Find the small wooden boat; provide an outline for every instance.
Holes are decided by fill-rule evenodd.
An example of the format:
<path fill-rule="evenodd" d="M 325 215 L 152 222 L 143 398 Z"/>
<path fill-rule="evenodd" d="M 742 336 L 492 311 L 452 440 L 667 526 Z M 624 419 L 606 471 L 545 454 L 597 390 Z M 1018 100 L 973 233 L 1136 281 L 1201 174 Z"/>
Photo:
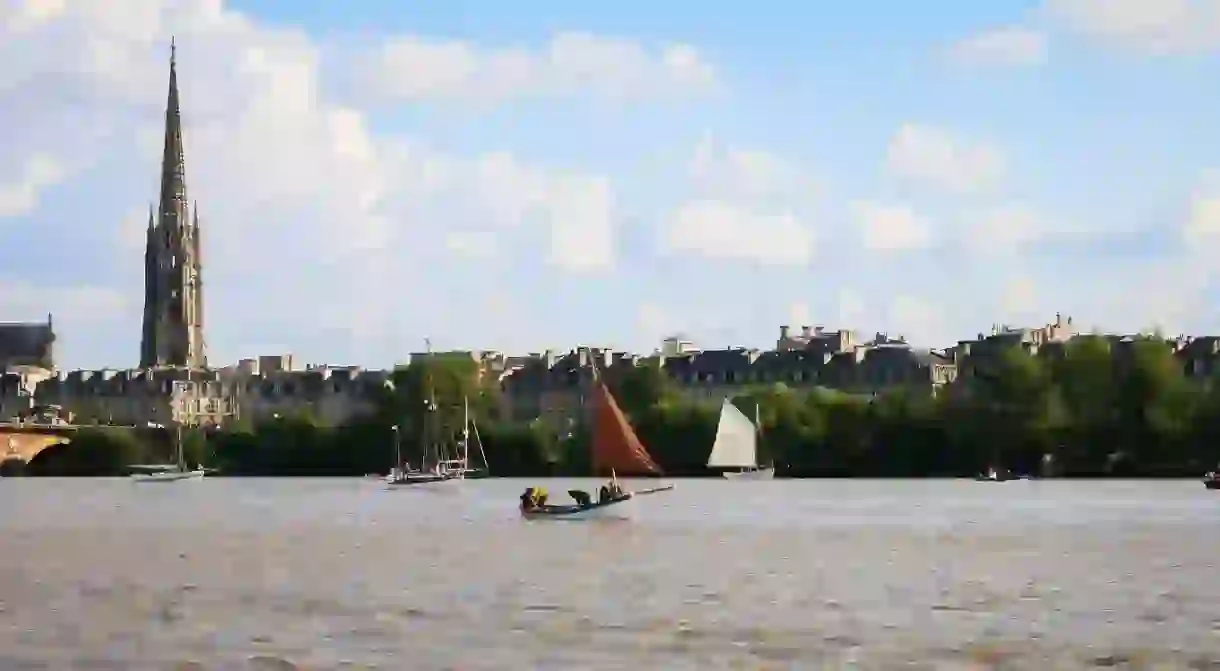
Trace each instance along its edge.
<path fill-rule="evenodd" d="M 607 388 L 599 378 L 594 383 L 593 406 L 594 412 L 592 449 L 595 474 L 610 474 L 610 480 L 603 488 L 596 502 L 582 490 L 568 490 L 575 503 L 558 505 L 547 503 L 545 490 L 530 488 L 521 495 L 519 509 L 522 516 L 530 520 L 581 520 L 631 517 L 637 497 L 673 490 L 673 484 L 635 492 L 625 491 L 618 485 L 617 476 L 619 472 L 631 475 L 659 475 L 661 471 L 641 442 Z"/>

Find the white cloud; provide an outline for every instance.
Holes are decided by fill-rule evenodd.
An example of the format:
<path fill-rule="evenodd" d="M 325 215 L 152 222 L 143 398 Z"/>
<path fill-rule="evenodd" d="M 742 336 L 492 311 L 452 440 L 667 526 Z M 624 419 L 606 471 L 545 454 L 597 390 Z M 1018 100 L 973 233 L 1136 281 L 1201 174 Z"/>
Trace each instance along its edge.
<path fill-rule="evenodd" d="M 1049 16 L 1073 30 L 1125 47 L 1148 53 L 1163 54 L 1204 51 L 1220 48 L 1220 3 L 1215 0 L 1046 0 L 1044 10 Z"/>
<path fill-rule="evenodd" d="M 663 247 L 671 251 L 694 253 L 708 258 L 752 261 L 767 265 L 805 265 L 812 259 L 815 247 L 815 235 L 811 228 L 790 213 L 762 214 L 719 201 L 703 200 L 687 202 L 675 210 L 667 222 L 663 238 Z"/>
<path fill-rule="evenodd" d="M 1198 247 L 1214 245 L 1220 238 L 1220 171 L 1215 171 L 1204 176 L 1192 194 L 1190 200 L 1187 220 L 1182 230 L 1183 239 L 1188 244 Z"/>
<path fill-rule="evenodd" d="M 954 44 L 949 51 L 950 57 L 957 62 L 969 65 L 986 65 L 1019 66 L 1038 65 L 1044 63 L 1047 57 L 1047 40 L 1045 34 L 1040 31 L 1020 26 L 1010 26 L 986 31 L 969 37 Z"/>
<path fill-rule="evenodd" d="M 434 283 L 452 255 L 504 257 L 521 253 L 575 273 L 613 268 L 617 196 L 609 177 L 573 167 L 539 167 L 503 150 L 455 157 L 407 137 L 376 135 L 366 112 L 349 102 L 370 98 L 342 85 L 358 84 L 353 60 L 297 29 L 267 26 L 217 0 L 135 0 L 115 3 L 23 4 L 0 25 L 0 144 L 0 176 L 14 175 L 0 191 L 0 214 L 9 216 L 37 208 L 39 192 L 67 174 L 90 173 L 93 181 L 73 186 L 108 194 L 105 209 L 89 212 L 88 221 L 56 223 L 64 236 L 74 225 L 114 225 L 114 251 L 128 259 L 119 275 L 106 279 L 126 295 L 139 296 L 144 203 L 155 198 L 166 83 L 167 37 L 176 33 L 185 125 L 188 186 L 199 207 L 204 235 L 210 352 L 218 363 L 251 353 L 257 343 L 297 341 L 298 354 L 378 360 L 400 350 L 403 331 L 426 319 L 445 323 L 444 306 L 455 299 L 414 290 Z M 692 47 L 679 44 L 647 49 L 633 42 L 574 33 L 558 35 L 541 50 L 522 51 L 523 79 L 512 82 L 515 52 L 397 37 L 388 53 L 429 81 L 399 77 L 392 95 L 447 98 L 522 95 L 567 95 L 582 91 L 610 97 L 662 97 L 706 91 L 715 85 L 715 73 Z M 475 279 L 463 279 L 468 294 L 481 295 Z M 451 71 L 416 66 L 436 58 Z"/>
<path fill-rule="evenodd" d="M 924 346 L 943 347 L 945 343 L 952 342 L 956 335 L 946 328 L 944 311 L 929 299 L 905 294 L 900 294 L 893 297 L 889 306 L 888 320 L 891 337 L 904 336 L 911 342 Z"/>
<path fill-rule="evenodd" d="M 852 204 L 851 209 L 861 231 L 864 248 L 875 251 L 898 251 L 924 249 L 932 243 L 932 233 L 930 223 L 907 207 L 860 201 Z"/>
<path fill-rule="evenodd" d="M 841 328 L 856 328 L 866 312 L 866 307 L 863 297 L 853 289 L 839 289 L 837 296 L 837 313 L 838 323 Z"/>
<path fill-rule="evenodd" d="M 915 180 L 955 192 L 974 192 L 993 186 L 1003 178 L 1006 170 L 1004 157 L 998 149 L 987 144 L 962 138 L 944 130 L 928 126 L 908 123 L 901 126 L 889 144 L 886 161 L 888 171 L 893 175 Z"/>
<path fill-rule="evenodd" d="M 524 48 L 489 49 L 464 41 L 431 41 L 409 36 L 387 42 L 365 59 L 366 91 L 389 100 L 445 99 L 495 100 L 525 96 L 553 96 L 583 92 L 614 99 L 628 99 L 710 91 L 717 85 L 714 71 L 693 46 L 675 43 L 650 49 L 635 41 L 576 32 L 557 33 L 543 49 L 534 51 Z"/>
<path fill-rule="evenodd" d="M 795 325 L 809 325 L 813 324 L 811 311 L 807 302 L 803 301 L 798 301 L 793 303 L 789 306 L 786 324 Z"/>
<path fill-rule="evenodd" d="M 446 239 L 446 245 L 449 250 L 460 256 L 479 259 L 485 259 L 496 255 L 497 241 L 494 233 L 483 231 L 456 231 L 448 235 Z"/>
<path fill-rule="evenodd" d="M 687 167 L 697 193 L 703 196 L 739 201 L 782 200 L 791 203 L 810 202 L 817 194 L 818 189 L 814 180 L 802 167 L 791 161 L 772 153 L 756 149 L 727 146 L 710 134 L 705 134 L 697 146 Z"/>
<path fill-rule="evenodd" d="M 94 322 L 110 318 L 114 314 L 130 310 L 128 297 L 109 288 L 92 286 L 41 286 L 22 281 L 9 281 L 0 279 L 0 312 L 10 321 L 44 321 L 48 314 L 58 314 L 60 319 L 66 318 L 76 323 Z"/>
<path fill-rule="evenodd" d="M 1000 310 L 1006 319 L 1014 319 L 1024 323 L 1035 318 L 1041 313 L 1039 299 L 1039 288 L 1037 283 L 1033 278 L 1023 275 L 1019 275 L 1009 279 L 1005 284 L 999 305 Z"/>
<path fill-rule="evenodd" d="M 973 254 L 987 256 L 1018 254 L 1028 245 L 1042 239 L 1048 232 L 1048 227 L 1043 217 L 1029 206 L 1017 202 L 995 208 L 981 213 L 967 220 L 963 231 L 964 243 Z"/>
<path fill-rule="evenodd" d="M 38 207 L 40 197 L 43 191 L 61 181 L 66 176 L 63 168 L 53 157 L 43 154 L 34 154 L 24 160 L 20 166 L 19 172 L 14 180 L 6 183 L 0 183 L 0 219 L 28 215 Z"/>
<path fill-rule="evenodd" d="M 662 250 L 697 254 L 710 258 L 751 261 L 766 265 L 797 266 L 807 264 L 814 256 L 817 237 L 809 219 L 816 191 L 813 179 L 795 163 L 768 152 L 724 145 L 706 133 L 696 147 L 686 167 L 692 187 L 691 196 L 671 212 L 665 221 L 660 243 Z"/>

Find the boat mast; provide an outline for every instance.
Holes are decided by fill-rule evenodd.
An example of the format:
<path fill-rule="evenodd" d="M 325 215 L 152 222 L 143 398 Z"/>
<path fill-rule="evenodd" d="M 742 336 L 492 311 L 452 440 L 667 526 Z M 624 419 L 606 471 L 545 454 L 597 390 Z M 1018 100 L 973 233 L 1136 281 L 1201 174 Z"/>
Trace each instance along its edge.
<path fill-rule="evenodd" d="M 391 474 L 393 475 L 402 471 L 403 460 L 402 459 L 399 426 L 400 425 L 396 424 L 391 427 L 393 431 L 394 435 L 395 461 Z"/>
<path fill-rule="evenodd" d="M 425 444 L 424 455 L 425 463 L 430 452 L 435 452 L 434 464 L 440 462 L 440 451 L 439 446 L 435 444 L 435 425 L 437 410 L 435 387 L 432 382 L 432 371 L 433 359 L 430 338 L 425 338 L 427 357 L 425 369 L 425 383 L 427 387 L 429 396 L 428 401 L 428 416 L 425 426 Z"/>
<path fill-rule="evenodd" d="M 754 420 L 755 430 L 755 464 L 754 468 L 757 470 L 763 468 L 758 458 L 758 446 L 761 441 L 762 433 L 762 426 L 760 416 L 760 404 L 756 401 L 755 406 Z"/>
<path fill-rule="evenodd" d="M 470 424 L 468 396 L 464 396 L 463 403 L 463 418 L 462 443 L 462 469 L 469 469 L 469 446 Z"/>

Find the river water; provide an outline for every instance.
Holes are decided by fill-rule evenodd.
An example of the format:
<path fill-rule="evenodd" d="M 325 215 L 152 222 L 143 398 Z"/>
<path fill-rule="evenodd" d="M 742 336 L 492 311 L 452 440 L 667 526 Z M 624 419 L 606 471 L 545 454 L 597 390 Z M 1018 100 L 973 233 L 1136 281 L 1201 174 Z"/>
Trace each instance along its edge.
<path fill-rule="evenodd" d="M 473 481 L 437 488 L 386 490 L 377 480 L 218 480 L 144 485 L 122 480 L 5 479 L 0 491 L 0 669 L 392 669 L 396 670 L 769 669 L 1220 669 L 1220 495 L 1192 482 L 775 481 L 767 482 L 677 481 L 675 491 L 639 499 L 639 518 L 630 522 L 566 523 L 521 521 L 514 506 L 525 481 Z M 593 489 L 596 482 L 549 482 L 553 498 L 573 484 Z"/>

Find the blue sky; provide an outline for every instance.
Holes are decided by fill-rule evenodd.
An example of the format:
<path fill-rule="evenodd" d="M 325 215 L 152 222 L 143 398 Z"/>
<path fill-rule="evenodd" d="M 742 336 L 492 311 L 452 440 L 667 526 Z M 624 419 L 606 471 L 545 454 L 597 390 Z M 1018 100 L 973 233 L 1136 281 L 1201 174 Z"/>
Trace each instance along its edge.
<path fill-rule="evenodd" d="M 188 0 L 53 3 L 18 0 L 0 16 L 0 225 L 0 320 L 36 319 L 54 311 L 64 367 L 126 367 L 138 354 L 143 224 L 156 189 L 168 37 L 178 35 L 190 189 L 203 219 L 209 354 L 214 365 L 257 354 L 292 352 L 302 361 L 387 366 L 432 339 L 436 346 L 531 351 L 589 344 L 648 350 L 670 332 L 685 331 L 705 346 L 770 344 L 780 324 L 814 324 L 902 334 L 923 346 L 942 347 L 998 323 L 1040 325 L 1061 311 L 1085 329 L 1216 332 L 1214 263 L 1206 251 L 1220 233 L 1219 4 L 1216 0 L 1089 0 L 723 4 L 534 2 L 350 3 Z"/>

